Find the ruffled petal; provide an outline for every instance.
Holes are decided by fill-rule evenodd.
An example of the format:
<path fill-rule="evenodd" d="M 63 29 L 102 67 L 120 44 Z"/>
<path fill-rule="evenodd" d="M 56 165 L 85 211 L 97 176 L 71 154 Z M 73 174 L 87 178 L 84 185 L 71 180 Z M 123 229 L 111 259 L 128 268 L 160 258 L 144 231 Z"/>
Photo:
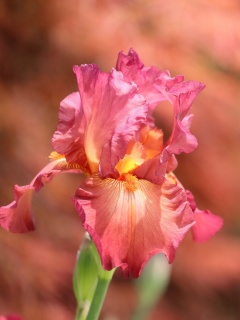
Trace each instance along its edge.
<path fill-rule="evenodd" d="M 122 180 L 118 180 L 109 178 L 103 180 L 96 176 L 91 177 L 85 180 L 81 188 L 77 190 L 74 200 L 76 208 L 79 214 L 84 227 L 89 233 L 93 239 L 99 252 L 103 266 L 107 270 L 120 266 L 125 276 L 129 276 L 138 277 L 144 265 L 150 258 L 153 255 L 160 252 L 166 255 L 170 263 L 173 261 L 175 254 L 177 248 L 188 230 L 194 224 L 194 218 L 185 193 L 181 187 L 176 183 L 167 181 L 161 186 L 157 186 L 146 180 L 140 180 L 130 174 L 126 174 Z"/>
<path fill-rule="evenodd" d="M 75 92 L 66 97 L 60 104 L 58 119 L 58 125 L 52 139 L 52 145 L 55 151 L 61 154 L 64 154 L 68 162 L 78 164 L 83 168 L 87 168 L 85 169 L 88 170 L 87 164 L 87 160 L 84 148 L 84 138 L 85 120 L 83 116 L 83 110 L 81 104 L 79 92 Z"/>
<path fill-rule="evenodd" d="M 9 205 L 0 207 L 0 226 L 6 230 L 16 233 L 23 233 L 31 231 L 35 229 L 34 224 L 33 218 L 31 210 L 31 206 L 32 192 L 35 191 L 37 192 L 58 173 L 65 171 L 76 173 L 80 173 L 81 170 L 68 165 L 65 158 L 62 158 L 51 162 L 39 172 L 29 185 L 21 186 L 15 185 L 14 190 L 14 196 L 15 200 L 11 203 Z"/>
<path fill-rule="evenodd" d="M 118 56 L 117 64 L 116 65 L 116 69 L 121 71 L 124 75 L 124 78 L 128 81 L 132 81 L 137 84 L 139 89 L 139 93 L 142 94 L 150 105 L 151 110 L 156 107 L 158 103 L 167 99 L 165 92 L 161 92 L 156 84 L 156 79 L 162 79 L 166 78 L 168 79 L 170 75 L 168 71 L 164 71 L 164 72 L 157 68 L 152 66 L 150 67 L 145 67 L 143 63 L 140 59 L 137 53 L 133 49 L 129 49 L 128 55 L 121 51 Z"/>
<path fill-rule="evenodd" d="M 191 122 L 192 115 L 188 114 L 193 102 L 202 89 L 203 90 L 205 86 L 204 84 L 196 81 L 183 81 L 179 82 L 171 83 L 171 87 L 168 83 L 167 86 L 168 99 L 173 103 L 174 107 L 174 121 L 172 133 L 167 143 L 167 146 L 164 151 L 166 157 L 168 158 L 170 154 L 179 154 L 183 152 L 189 153 L 196 149 L 197 145 L 197 140 L 194 135 L 191 134 L 189 130 Z"/>
<path fill-rule="evenodd" d="M 193 240 L 197 242 L 202 242 L 206 241 L 210 239 L 222 228 L 223 224 L 223 219 L 220 217 L 211 213 L 209 210 L 201 211 L 203 210 L 196 209 L 194 213 L 196 223 L 192 228 L 192 230 Z"/>
<path fill-rule="evenodd" d="M 191 208 L 193 211 L 194 213 L 196 209 L 197 208 L 195 200 L 193 194 L 188 190 L 184 190 L 186 191 L 187 199 L 189 203 Z"/>
<path fill-rule="evenodd" d="M 175 169 L 177 162 L 173 163 L 173 157 L 175 154 L 179 154 L 183 152 L 188 153 L 193 151 L 197 146 L 197 140 L 194 135 L 191 134 L 189 130 L 192 118 L 192 115 L 188 114 L 193 101 L 199 92 L 204 88 L 203 84 L 195 81 L 181 82 L 177 79 L 169 79 L 165 84 L 165 88 L 168 99 L 174 104 L 174 121 L 172 133 L 169 139 L 164 146 L 160 156 L 157 157 L 146 162 L 134 172 L 138 177 L 143 178 L 158 184 L 162 183 L 162 179 L 164 175 L 164 170 Z M 165 90 L 164 89 L 161 82 L 161 90 Z"/>
<path fill-rule="evenodd" d="M 152 112 L 155 107 L 162 101 L 170 101 L 174 108 L 174 123 L 171 135 L 167 142 L 162 149 L 162 153 L 158 158 L 158 160 L 151 159 L 143 164 L 141 168 L 136 169 L 136 173 L 139 177 L 147 179 L 155 183 L 162 183 L 162 175 L 166 167 L 170 168 L 175 168 L 176 164 L 172 162 L 174 154 L 179 154 L 183 152 L 188 153 L 193 151 L 197 146 L 197 140 L 194 135 L 192 135 L 189 129 L 192 117 L 189 113 L 190 108 L 194 100 L 198 94 L 205 86 L 204 84 L 194 81 L 184 81 L 184 77 L 181 75 L 171 78 L 169 71 L 162 71 L 154 67 L 145 67 L 136 52 L 132 49 L 130 49 L 129 53 L 124 55 L 123 51 L 119 53 L 117 64 L 117 69 L 123 72 L 125 79 L 132 81 L 138 85 L 140 94 L 142 94 L 150 105 L 149 112 Z M 150 168 L 154 162 L 155 170 Z"/>
<path fill-rule="evenodd" d="M 138 129 L 145 123 L 148 107 L 144 98 L 137 93 L 137 86 L 124 80 L 122 73 L 113 69 L 110 74 L 105 73 L 100 71 L 96 65 L 83 65 L 74 67 L 74 72 L 76 73 L 86 126 L 85 130 L 84 145 L 89 165 L 92 173 L 98 172 L 100 163 L 100 175 L 103 177 L 116 175 L 115 167 L 119 160 L 124 157 L 127 145 Z"/>

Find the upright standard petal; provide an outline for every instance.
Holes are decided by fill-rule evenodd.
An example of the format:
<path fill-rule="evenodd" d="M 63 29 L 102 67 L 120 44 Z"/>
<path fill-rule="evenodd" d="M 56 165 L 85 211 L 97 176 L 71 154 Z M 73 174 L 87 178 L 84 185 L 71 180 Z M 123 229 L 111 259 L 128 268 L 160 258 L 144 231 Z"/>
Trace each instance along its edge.
<path fill-rule="evenodd" d="M 164 82 L 165 88 L 162 83 L 159 87 L 161 91 L 165 90 L 165 93 L 169 100 L 173 103 L 174 109 L 174 120 L 172 132 L 170 137 L 163 147 L 160 155 L 155 158 L 151 159 L 138 168 L 134 172 L 138 176 L 158 184 L 162 183 L 165 170 L 175 169 L 177 164 L 173 159 L 175 154 L 179 154 L 183 152 L 188 153 L 193 151 L 197 146 L 197 140 L 194 135 L 191 134 L 189 130 L 192 118 L 192 115 L 188 113 L 194 100 L 199 92 L 204 88 L 203 84 L 194 81 L 184 82 L 181 82 L 177 77 Z"/>
<path fill-rule="evenodd" d="M 68 162 L 80 165 L 84 170 L 89 171 L 87 160 L 84 147 L 84 140 L 85 120 L 83 116 L 83 111 L 80 98 L 79 92 L 75 92 L 67 96 L 60 104 L 58 119 L 58 125 L 52 139 L 52 143 L 54 150 L 60 154 L 64 154 Z"/>
<path fill-rule="evenodd" d="M 194 100 L 200 91 L 205 87 L 204 84 L 194 81 L 184 81 L 184 78 L 181 74 L 175 77 L 171 77 L 168 71 L 162 71 L 154 67 L 145 67 L 136 52 L 132 48 L 127 55 L 120 51 L 117 62 L 117 69 L 122 71 L 125 78 L 129 81 L 133 81 L 138 85 L 139 91 L 146 99 L 149 104 L 149 112 L 151 113 L 156 106 L 162 101 L 168 101 L 173 105 L 174 111 L 174 123 L 171 135 L 170 137 L 163 147 L 161 155 L 158 156 L 158 160 L 152 159 L 146 162 L 140 167 L 136 169 L 136 174 L 142 178 L 147 179 L 155 183 L 162 183 L 162 178 L 165 168 L 173 167 L 171 162 L 175 154 L 180 154 L 182 151 L 188 153 L 194 150 L 197 146 L 197 140 L 194 135 L 192 135 L 189 129 L 190 125 L 191 115 L 189 115 L 190 108 Z M 151 169 L 153 165 L 155 169 Z"/>
<path fill-rule="evenodd" d="M 116 69 L 121 71 L 124 75 L 124 78 L 128 81 L 133 81 L 138 85 L 139 91 L 146 99 L 150 105 L 151 110 L 157 106 L 159 102 L 163 101 L 167 99 L 165 92 L 160 92 L 158 87 L 159 85 L 156 86 L 156 79 L 161 78 L 161 79 L 166 78 L 168 79 L 170 75 L 168 71 L 164 71 L 164 72 L 157 68 L 152 66 L 150 67 L 145 67 L 143 63 L 140 59 L 137 53 L 131 48 L 128 53 L 120 52 L 117 60 Z"/>
<path fill-rule="evenodd" d="M 88 162 L 92 173 L 97 173 L 100 169 L 100 175 L 103 177 L 116 175 L 115 165 L 124 155 L 126 151 L 127 145 L 138 129 L 145 123 L 148 107 L 143 97 L 138 94 L 136 85 L 125 81 L 122 73 L 114 70 L 109 74 L 100 71 L 96 65 L 83 65 L 73 67 L 77 77 L 79 89 L 85 122 L 84 146 Z"/>
<path fill-rule="evenodd" d="M 130 174 L 125 174 L 118 180 L 109 178 L 105 179 L 101 179 L 96 175 L 87 179 L 77 191 L 74 200 L 77 211 L 78 211 L 84 227 L 89 233 L 93 239 L 99 252 L 102 262 L 104 268 L 109 270 L 120 265 L 125 276 L 129 276 L 138 277 L 144 265 L 150 258 L 153 255 L 160 252 L 165 254 L 170 262 L 173 261 L 177 247 L 182 240 L 188 230 L 194 223 L 194 218 L 185 193 L 177 183 L 167 180 L 161 187 L 145 180 L 140 180 Z"/>
<path fill-rule="evenodd" d="M 197 145 L 197 140 L 194 135 L 191 134 L 189 130 L 192 117 L 189 113 L 191 107 L 193 102 L 202 89 L 203 90 L 205 86 L 204 84 L 196 81 L 183 81 L 181 82 L 174 82 L 170 84 L 168 83 L 166 84 L 167 88 L 167 92 L 168 98 L 174 107 L 174 121 L 172 133 L 169 139 L 166 144 L 167 145 L 164 151 L 163 158 L 173 154 L 179 154 L 183 152 L 189 153 L 196 149 Z"/>

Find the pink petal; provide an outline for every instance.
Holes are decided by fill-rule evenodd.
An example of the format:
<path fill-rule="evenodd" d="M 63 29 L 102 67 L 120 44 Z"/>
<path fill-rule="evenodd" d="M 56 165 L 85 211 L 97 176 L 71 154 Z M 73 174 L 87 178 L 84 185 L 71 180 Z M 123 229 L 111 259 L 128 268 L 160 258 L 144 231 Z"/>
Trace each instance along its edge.
<path fill-rule="evenodd" d="M 179 154 L 183 152 L 188 153 L 192 152 L 196 149 L 198 144 L 197 141 L 196 137 L 190 133 L 189 129 L 185 127 L 181 121 L 177 119 L 175 119 L 173 127 L 172 135 L 171 135 L 170 139 L 167 143 L 167 147 L 164 149 L 163 154 L 165 159 L 169 159 L 169 156 L 173 154 Z"/>
<path fill-rule="evenodd" d="M 177 248 L 188 230 L 194 222 L 193 214 L 187 200 L 185 192 L 176 184 L 167 181 L 161 186 L 157 186 L 146 180 L 139 180 L 128 173 L 123 180 L 117 180 L 109 178 L 101 180 L 97 175 L 86 179 L 81 188 L 77 190 L 74 200 L 77 211 L 78 211 L 84 227 L 89 233 L 93 239 L 99 252 L 102 262 L 104 268 L 109 270 L 120 265 L 125 276 L 129 276 L 138 277 L 145 263 L 149 260 L 152 255 L 161 252 L 166 255 L 170 263 L 173 261 L 175 254 Z"/>
<path fill-rule="evenodd" d="M 144 163 L 134 170 L 131 172 L 134 174 L 139 178 L 141 179 L 145 179 L 159 185 L 163 183 L 165 179 L 165 176 L 166 172 L 170 172 L 175 170 L 178 164 L 176 158 L 173 154 L 168 154 L 166 158 L 164 160 L 163 155 L 167 155 L 163 153 L 161 155 L 146 161 Z"/>
<path fill-rule="evenodd" d="M 30 204 L 32 193 L 34 187 L 29 185 L 22 187 L 15 185 L 14 190 L 14 196 L 15 200 L 11 204 L 4 206 L 0 208 L 0 223 L 1 227 L 7 230 L 15 233 L 16 232 L 22 233 L 34 230 L 34 225 L 30 208 Z"/>
<path fill-rule="evenodd" d="M 169 71 L 162 71 L 154 67 L 146 68 L 135 51 L 131 49 L 127 55 L 122 52 L 120 52 L 117 63 L 117 69 L 122 71 L 126 80 L 133 81 L 138 85 L 140 94 L 142 94 L 150 105 L 149 110 L 152 111 L 161 101 L 168 100 L 173 104 L 174 110 L 174 123 L 171 136 L 165 145 L 160 156 L 157 161 L 152 159 L 142 165 L 142 168 L 137 169 L 137 173 L 139 177 L 147 179 L 155 183 L 162 183 L 162 174 L 167 165 L 168 169 L 174 169 L 176 165 L 172 161 L 173 154 L 179 154 L 182 152 L 190 153 L 197 147 L 197 141 L 194 135 L 191 134 L 189 130 L 192 116 L 189 113 L 190 108 L 194 100 L 200 91 L 204 88 L 204 84 L 194 81 L 184 81 L 184 77 L 181 75 L 171 78 Z M 154 166 L 155 170 L 149 167 Z M 171 163 L 167 164 L 169 160 Z"/>
<path fill-rule="evenodd" d="M 168 92 L 168 96 L 169 100 L 173 103 L 174 107 L 174 123 L 172 133 L 167 144 L 166 150 L 163 151 L 168 154 L 178 154 L 182 152 L 189 153 L 196 149 L 197 145 L 197 141 L 195 137 L 190 133 L 189 129 L 191 121 L 192 116 L 188 114 L 189 111 L 194 100 L 200 92 L 205 86 L 205 84 L 194 81 L 184 81 L 180 82 L 176 82 L 169 87 Z"/>
<path fill-rule="evenodd" d="M 222 228 L 223 224 L 223 219 L 213 214 L 209 211 L 208 210 L 202 211 L 198 209 L 196 209 L 194 213 L 195 217 L 196 223 L 192 228 L 193 241 L 202 242 L 209 240 L 211 238 Z"/>
<path fill-rule="evenodd" d="M 137 84 L 139 89 L 139 93 L 143 95 L 151 106 L 151 110 L 161 101 L 166 100 L 166 95 L 162 94 L 159 89 L 156 85 L 156 79 L 159 78 L 165 78 L 165 77 L 169 78 L 169 72 L 167 71 L 163 72 L 159 69 L 153 66 L 149 67 L 145 67 L 143 63 L 140 59 L 137 53 L 132 49 L 130 49 L 128 54 L 121 52 L 119 53 L 117 62 L 116 69 L 121 71 L 124 75 L 124 79 L 128 81 L 132 81 Z"/>
<path fill-rule="evenodd" d="M 53 148 L 60 154 L 64 154 L 68 162 L 78 164 L 82 167 L 86 167 L 87 160 L 84 148 L 84 136 L 85 124 L 83 114 L 83 110 L 81 104 L 79 92 L 71 94 L 64 99 L 60 104 L 58 124 L 57 128 L 53 136 L 52 141 Z"/>
<path fill-rule="evenodd" d="M 9 205 L 0 207 L 0 223 L 1 227 L 8 231 L 16 233 L 23 233 L 28 232 L 34 230 L 34 223 L 31 210 L 32 191 L 38 191 L 57 174 L 64 171 L 78 173 L 82 171 L 74 169 L 68 167 L 64 158 L 51 162 L 40 171 L 30 184 L 25 186 L 21 186 L 15 185 L 14 190 L 14 196 L 15 200 L 11 203 Z"/>
<path fill-rule="evenodd" d="M 196 222 L 194 226 L 193 224 L 192 230 L 193 240 L 199 242 L 203 242 L 208 240 L 213 236 L 222 228 L 223 224 L 223 219 L 211 213 L 210 211 L 206 210 L 203 211 L 198 209 L 195 202 L 194 198 L 192 194 L 189 190 L 186 190 L 187 198 L 188 201 L 194 213 L 195 220 Z"/>
<path fill-rule="evenodd" d="M 195 81 L 183 81 L 183 78 L 181 82 L 177 81 L 172 82 L 171 85 L 168 82 L 167 85 L 168 97 L 173 104 L 176 108 L 176 115 L 182 119 L 187 115 L 191 106 L 193 102 L 196 98 L 199 93 L 205 88 L 205 84 Z"/>
<path fill-rule="evenodd" d="M 178 162 L 174 154 L 173 154 L 168 161 L 167 166 L 167 172 L 172 172 L 177 168 L 178 164 Z"/>
<path fill-rule="evenodd" d="M 102 177 L 117 175 L 116 174 L 115 166 L 118 162 L 125 155 L 127 145 L 136 132 L 145 122 L 148 109 L 144 98 L 137 93 L 137 88 L 135 84 L 124 81 L 122 73 L 113 69 L 110 74 L 105 73 L 100 71 L 96 65 L 83 65 L 74 67 L 74 72 L 76 73 L 82 105 L 86 125 L 85 130 L 84 146 L 88 161 L 91 168 L 91 172 L 98 172 L 100 161 L 100 173 Z"/>
<path fill-rule="evenodd" d="M 193 194 L 188 190 L 184 190 L 186 191 L 187 199 L 189 203 L 191 208 L 193 211 L 194 213 L 195 211 L 197 207 L 196 208 L 196 204 Z"/>
<path fill-rule="evenodd" d="M 138 177 L 138 178 L 143 179 L 150 181 L 155 184 L 159 185 L 163 183 L 165 179 L 165 176 L 167 169 L 168 162 L 161 163 L 160 158 L 160 156 L 157 157 L 153 158 L 146 161 L 141 165 L 139 167 L 132 171 L 132 173 Z"/>
<path fill-rule="evenodd" d="M 204 88 L 203 84 L 194 81 L 184 82 L 179 82 L 178 78 L 167 80 L 165 84 L 167 89 L 166 92 L 170 101 L 174 104 L 174 123 L 172 133 L 169 139 L 166 143 L 160 156 L 155 159 L 152 159 L 145 163 L 134 172 L 138 177 L 143 178 L 158 184 L 161 183 L 165 168 L 174 169 L 177 164 L 172 162 L 174 154 L 179 154 L 183 152 L 188 153 L 193 151 L 197 146 L 197 139 L 190 133 L 189 129 L 192 118 L 188 113 L 193 101 L 199 92 Z M 161 87 L 161 91 L 165 88 Z"/>

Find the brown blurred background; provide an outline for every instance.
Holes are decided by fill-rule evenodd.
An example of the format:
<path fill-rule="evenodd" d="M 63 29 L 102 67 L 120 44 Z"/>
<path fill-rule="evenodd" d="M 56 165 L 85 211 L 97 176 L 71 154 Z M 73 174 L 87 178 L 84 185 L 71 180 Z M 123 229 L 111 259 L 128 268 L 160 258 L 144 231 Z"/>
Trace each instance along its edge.
<path fill-rule="evenodd" d="M 185 187 L 193 191 L 199 208 L 208 208 L 224 218 L 225 223 L 222 231 L 208 243 L 202 244 L 193 243 L 189 234 L 180 246 L 173 266 L 171 278 L 167 291 L 150 316 L 149 320 L 161 319 L 172 320 L 240 320 L 240 194 L 239 190 L 240 168 L 240 2 L 236 0 L 151 0 L 79 0 L 63 1 L 1 0 L 0 5 L 0 205 L 7 204 L 13 200 L 12 188 L 15 183 L 22 185 L 28 184 L 34 176 L 47 162 L 51 148 L 50 139 L 56 127 L 59 102 L 68 94 L 78 89 L 72 70 L 72 64 L 96 63 L 106 72 L 115 65 L 118 52 L 122 50 L 127 52 L 131 46 L 137 51 L 146 65 L 154 65 L 169 70 L 173 75 L 184 74 L 187 80 L 195 79 L 204 82 L 207 86 L 194 104 L 193 111 L 195 115 L 192 128 L 199 141 L 199 149 L 190 155 L 181 155 L 176 173 Z M 63 174 L 57 177 L 36 196 L 33 201 L 37 230 L 32 234 L 16 235 L 0 230 L 0 314 L 14 312 L 23 316 L 25 320 L 74 320 L 75 304 L 71 281 L 76 252 L 82 240 L 83 230 L 70 198 L 78 185 L 78 177 Z M 128 320 L 136 304 L 136 292 L 131 280 L 124 280 L 118 272 L 110 287 L 102 313 L 101 319 Z M 157 120 L 163 124 L 167 132 L 171 126 L 169 115 L 164 106 L 158 109 Z"/>

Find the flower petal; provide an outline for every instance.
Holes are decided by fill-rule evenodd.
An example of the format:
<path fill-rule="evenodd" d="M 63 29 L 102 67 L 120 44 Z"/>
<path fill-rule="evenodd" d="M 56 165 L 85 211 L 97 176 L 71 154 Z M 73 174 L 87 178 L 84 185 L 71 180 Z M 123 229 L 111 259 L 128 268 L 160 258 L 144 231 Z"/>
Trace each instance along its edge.
<path fill-rule="evenodd" d="M 0 223 L 1 227 L 7 230 L 15 233 L 16 232 L 24 233 L 35 229 L 30 208 L 30 204 L 32 193 L 34 187 L 29 185 L 21 187 L 15 184 L 14 189 L 14 196 L 15 200 L 11 204 L 4 206 L 0 208 Z"/>
<path fill-rule="evenodd" d="M 98 172 L 99 168 L 98 166 L 100 161 L 100 175 L 104 177 L 116 174 L 115 166 L 118 162 L 125 155 L 127 145 L 135 133 L 146 120 L 148 109 L 144 98 L 137 93 L 137 88 L 135 84 L 126 82 L 123 77 L 122 73 L 113 69 L 110 74 L 105 73 L 100 71 L 96 65 L 83 65 L 73 67 L 77 77 L 79 89 L 86 126 L 85 131 L 84 145 L 88 161 L 90 165 L 92 173 Z"/>
<path fill-rule="evenodd" d="M 198 209 L 196 209 L 194 213 L 196 223 L 192 228 L 192 230 L 193 240 L 197 242 L 203 242 L 208 240 L 211 238 L 222 228 L 223 224 L 223 219 L 220 217 L 211 213 L 211 212 L 207 210 L 203 211 Z"/>
<path fill-rule="evenodd" d="M 137 88 L 135 84 L 124 81 L 122 73 L 113 69 L 110 74 L 100 71 L 96 65 L 83 65 L 73 67 L 77 77 L 79 90 L 86 124 L 84 145 L 88 161 L 92 172 L 98 172 L 100 161 L 100 173 L 103 177 L 116 174 L 115 166 L 125 153 L 127 145 L 135 133 L 145 122 L 148 109 L 144 98 L 137 93 Z"/>
<path fill-rule="evenodd" d="M 58 125 L 52 139 L 52 143 L 54 150 L 61 154 L 64 154 L 68 162 L 78 164 L 83 168 L 87 169 L 87 160 L 84 148 L 84 132 L 85 126 L 83 114 L 83 110 L 81 104 L 79 92 L 75 92 L 66 97 L 60 104 L 58 119 Z"/>
<path fill-rule="evenodd" d="M 197 242 L 203 242 L 208 240 L 213 236 L 222 228 L 223 224 L 223 220 L 222 218 L 211 213 L 210 211 L 206 210 L 199 210 L 196 206 L 196 205 L 193 194 L 188 190 L 186 190 L 187 198 L 188 201 L 194 213 L 195 220 L 196 222 L 192 229 L 193 240 Z"/>
<path fill-rule="evenodd" d="M 122 173 L 129 173 L 127 172 L 131 171 L 143 163 L 146 157 L 146 152 L 144 149 L 143 145 L 139 142 L 132 139 L 128 144 L 127 148 L 126 153 L 123 159 L 120 160 L 115 167 L 120 176 Z"/>
<path fill-rule="evenodd" d="M 77 211 L 78 211 L 84 227 L 89 233 L 93 239 L 99 252 L 103 266 L 107 271 L 120 265 L 125 276 L 129 276 L 138 277 L 145 263 L 149 260 L 151 256 L 159 252 L 165 253 L 170 263 L 173 261 L 176 249 L 182 240 L 188 230 L 194 222 L 194 218 L 185 193 L 181 187 L 174 183 L 167 181 L 161 186 L 155 185 L 148 181 L 144 180 L 139 180 L 134 176 L 126 174 L 124 179 L 118 180 L 108 178 L 103 180 L 96 176 L 91 177 L 85 180 L 81 188 L 77 190 L 74 200 Z"/>
<path fill-rule="evenodd" d="M 167 162 L 161 163 L 160 156 L 147 160 L 141 165 L 132 171 L 132 173 L 138 177 L 138 178 L 143 179 L 150 181 L 155 184 L 159 185 L 163 183 L 165 179 L 165 175 L 167 170 L 168 163 Z"/>
<path fill-rule="evenodd" d="M 178 162 L 174 154 L 173 154 L 168 161 L 167 166 L 167 172 L 172 172 L 177 168 L 178 164 Z"/>
<path fill-rule="evenodd" d="M 141 168 L 136 168 L 136 173 L 139 177 L 147 179 L 155 183 L 162 183 L 162 176 L 166 167 L 171 168 L 173 163 L 169 164 L 165 164 L 169 161 L 172 162 L 172 158 L 174 154 L 179 154 L 182 152 L 190 153 L 197 147 L 197 141 L 194 135 L 190 133 L 189 129 L 192 116 L 188 114 L 191 106 L 198 93 L 206 86 L 204 84 L 194 81 L 184 81 L 184 77 L 181 75 L 171 78 L 169 71 L 162 71 L 154 67 L 145 67 L 136 52 L 131 48 L 127 55 L 122 52 L 119 53 L 117 64 L 117 69 L 122 71 L 125 78 L 129 81 L 133 81 L 138 85 L 140 94 L 142 94 L 150 105 L 149 109 L 150 113 L 161 101 L 168 100 L 174 105 L 174 123 L 171 135 L 164 147 L 158 161 L 152 159 L 144 163 Z M 153 164 L 154 162 L 155 170 L 149 169 Z"/>
<path fill-rule="evenodd" d="M 161 78 L 169 78 L 169 72 L 167 71 L 162 72 L 161 70 L 153 66 L 149 67 L 145 67 L 143 63 L 140 59 L 137 53 L 132 49 L 130 49 L 128 54 L 121 52 L 119 53 L 117 62 L 116 69 L 121 71 L 124 75 L 124 78 L 128 81 L 132 81 L 138 85 L 139 89 L 139 93 L 143 95 L 146 99 L 149 104 L 150 104 L 151 110 L 161 101 L 167 100 L 165 92 L 160 92 L 158 86 L 156 86 L 156 79 Z"/>
<path fill-rule="evenodd" d="M 188 190 L 186 190 L 187 199 L 190 205 L 190 206 L 194 213 L 194 211 L 195 211 L 197 207 L 196 208 L 196 204 L 193 194 Z"/>
<path fill-rule="evenodd" d="M 32 215 L 31 210 L 31 206 L 32 192 L 35 191 L 37 192 L 58 173 L 65 171 L 76 173 L 82 172 L 78 169 L 74 169 L 66 163 L 66 158 L 62 158 L 55 161 L 52 161 L 39 172 L 29 185 L 21 186 L 15 185 L 14 190 L 14 196 L 15 200 L 11 203 L 9 205 L 0 207 L 0 226 L 6 230 L 16 233 L 23 233 L 31 231 L 35 229 Z"/>
<path fill-rule="evenodd" d="M 184 117 L 186 116 L 194 100 L 199 93 L 205 86 L 204 84 L 196 81 L 184 81 L 184 77 L 181 75 L 171 78 L 169 71 L 162 71 L 155 67 L 145 67 L 136 52 L 131 48 L 127 55 L 122 52 L 119 53 L 117 64 L 117 69 L 123 72 L 125 79 L 132 81 L 138 85 L 140 94 L 142 94 L 150 105 L 150 110 L 153 110 L 154 107 L 162 101 L 169 100 L 174 105 L 175 111 L 175 119 L 180 121 L 175 121 L 175 127 L 172 134 L 171 143 L 175 142 L 176 145 L 175 139 L 179 140 L 179 135 L 183 129 L 183 135 L 190 135 L 186 127 L 183 122 Z M 186 137 L 187 142 L 193 144 L 192 148 L 196 148 L 195 142 L 191 141 L 194 138 Z M 189 152 L 188 150 L 183 152 Z"/>
<path fill-rule="evenodd" d="M 155 127 L 154 129 L 149 130 L 149 129 L 148 125 L 141 130 L 139 140 L 144 147 L 144 148 L 146 152 L 146 158 L 147 160 L 155 157 L 159 155 L 160 155 L 161 152 L 163 147 L 163 131 Z"/>
<path fill-rule="evenodd" d="M 196 81 L 184 81 L 171 84 L 171 88 L 167 83 L 168 91 L 168 96 L 169 100 L 173 103 L 174 107 L 174 123 L 172 133 L 167 144 L 165 151 L 167 158 L 169 154 L 179 154 L 183 152 L 189 153 L 196 149 L 197 145 L 197 139 L 190 133 L 189 129 L 192 117 L 192 116 L 188 114 L 194 100 L 200 92 L 205 86 L 204 84 Z"/>
<path fill-rule="evenodd" d="M 197 147 L 197 139 L 190 133 L 189 129 L 193 115 L 188 114 L 188 113 L 193 101 L 199 92 L 204 88 L 204 84 L 194 81 L 180 82 L 181 79 L 174 78 L 176 79 L 169 79 L 165 84 L 166 88 L 165 88 L 168 99 L 174 104 L 174 123 L 172 133 L 165 145 L 160 156 L 153 159 L 151 159 L 138 168 L 134 172 L 138 177 L 143 178 L 158 184 L 162 183 L 162 179 L 164 175 L 164 170 L 174 169 L 177 164 L 174 165 L 172 162 L 174 154 L 178 154 L 182 152 L 190 153 Z M 161 90 L 165 90 L 161 83 Z"/>

